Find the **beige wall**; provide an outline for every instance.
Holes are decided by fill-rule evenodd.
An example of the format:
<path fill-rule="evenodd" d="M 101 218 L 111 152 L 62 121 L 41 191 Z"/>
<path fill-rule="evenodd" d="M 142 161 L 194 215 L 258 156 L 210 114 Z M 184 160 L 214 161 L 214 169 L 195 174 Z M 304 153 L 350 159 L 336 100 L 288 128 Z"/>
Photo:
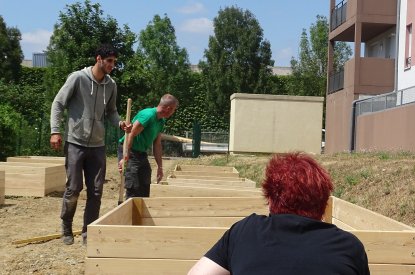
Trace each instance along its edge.
<path fill-rule="evenodd" d="M 383 151 L 381 150 L 390 151 L 408 151 L 415 152 L 415 125 L 413 119 L 415 116 L 415 104 L 410 104 L 384 111 L 362 115 L 357 117 L 356 134 L 356 151 Z"/>
<path fill-rule="evenodd" d="M 301 151 L 319 154 L 321 149 L 321 135 L 322 125 L 323 97 L 284 96 L 280 95 L 248 94 L 235 93 L 231 97 L 230 137 L 229 146 L 231 152 L 251 152 L 274 153 L 293 151 Z"/>

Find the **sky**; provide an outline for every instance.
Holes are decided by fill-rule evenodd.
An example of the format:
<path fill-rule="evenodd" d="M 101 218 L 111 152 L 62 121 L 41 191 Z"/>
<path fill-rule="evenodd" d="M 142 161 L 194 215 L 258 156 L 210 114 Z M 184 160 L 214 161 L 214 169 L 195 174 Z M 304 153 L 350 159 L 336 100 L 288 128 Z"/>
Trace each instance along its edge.
<path fill-rule="evenodd" d="M 291 57 L 297 58 L 299 41 L 303 29 L 309 30 L 310 26 L 316 22 L 316 15 L 322 15 L 328 17 L 330 0 L 241 0 L 237 1 L 225 0 L 157 0 L 146 1 L 138 0 L 100 0 L 101 9 L 104 13 L 104 18 L 108 15 L 116 19 L 120 28 L 126 23 L 134 33 L 138 34 L 146 27 L 156 14 L 162 17 L 166 14 L 176 31 L 177 44 L 182 48 L 187 48 L 190 64 L 197 64 L 203 58 L 204 50 L 208 48 L 208 37 L 213 34 L 213 20 L 218 14 L 219 10 L 233 6 L 249 11 L 255 16 L 263 30 L 263 38 L 271 42 L 272 58 L 275 62 L 274 66 L 290 66 Z M 17 27 L 22 34 L 21 46 L 26 59 L 32 59 L 32 53 L 45 51 L 54 26 L 58 21 L 59 13 L 66 11 L 66 6 L 81 1 L 63 0 L 0 0 L 0 14 L 8 27 Z M 96 0 L 91 0 L 91 3 L 96 3 Z"/>

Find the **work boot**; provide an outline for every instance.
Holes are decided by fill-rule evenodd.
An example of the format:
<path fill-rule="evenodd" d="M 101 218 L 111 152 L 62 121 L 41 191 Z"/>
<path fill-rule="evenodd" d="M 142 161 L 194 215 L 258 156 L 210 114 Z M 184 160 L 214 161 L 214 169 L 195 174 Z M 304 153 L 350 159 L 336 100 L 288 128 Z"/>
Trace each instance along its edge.
<path fill-rule="evenodd" d="M 87 244 L 87 232 L 83 232 L 82 235 L 82 242 L 85 247 Z"/>
<path fill-rule="evenodd" d="M 68 245 L 72 245 L 74 242 L 74 237 L 71 235 L 67 235 L 69 236 L 63 236 L 62 239 L 64 244 Z"/>
<path fill-rule="evenodd" d="M 64 244 L 68 245 L 72 245 L 74 242 L 74 238 L 72 230 L 72 224 L 70 223 L 63 222 L 62 225 L 62 235 L 63 235 L 62 239 Z"/>

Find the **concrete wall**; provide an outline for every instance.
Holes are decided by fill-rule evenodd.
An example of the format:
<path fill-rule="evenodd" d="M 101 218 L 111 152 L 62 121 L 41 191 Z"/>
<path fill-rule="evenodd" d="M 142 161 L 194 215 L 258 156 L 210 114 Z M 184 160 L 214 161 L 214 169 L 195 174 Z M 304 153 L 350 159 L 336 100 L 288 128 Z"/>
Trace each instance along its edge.
<path fill-rule="evenodd" d="M 329 154 L 339 152 L 347 152 L 350 150 L 351 134 L 352 104 L 355 99 L 355 95 L 352 88 L 350 87 L 344 89 L 341 91 L 327 95 L 326 104 L 326 121 L 325 126 L 326 132 L 325 153 Z"/>
<path fill-rule="evenodd" d="M 294 151 L 301 151 L 319 154 L 321 150 L 322 118 L 324 97 L 293 96 L 254 94 L 244 94 L 236 93 L 231 96 L 231 108 L 229 148 L 231 152 L 249 152 L 276 153 Z"/>
<path fill-rule="evenodd" d="M 415 126 L 413 119 L 415 116 L 415 104 L 409 104 L 384 111 L 362 115 L 357 117 L 356 134 L 356 151 L 408 151 L 415 152 Z"/>

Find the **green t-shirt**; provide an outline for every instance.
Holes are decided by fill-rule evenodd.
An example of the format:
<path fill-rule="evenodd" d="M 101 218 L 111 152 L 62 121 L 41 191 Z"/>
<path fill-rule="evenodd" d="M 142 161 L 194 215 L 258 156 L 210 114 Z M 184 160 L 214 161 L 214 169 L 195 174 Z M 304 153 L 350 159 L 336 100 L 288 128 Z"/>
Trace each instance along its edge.
<path fill-rule="evenodd" d="M 132 123 L 138 121 L 144 128 L 140 134 L 133 138 L 133 143 L 132 148 L 134 151 L 145 152 L 151 147 L 154 141 L 160 132 L 164 129 L 165 119 L 157 119 L 157 108 L 147 108 L 142 110 L 133 118 Z M 120 140 L 121 144 L 124 140 L 123 136 Z"/>

